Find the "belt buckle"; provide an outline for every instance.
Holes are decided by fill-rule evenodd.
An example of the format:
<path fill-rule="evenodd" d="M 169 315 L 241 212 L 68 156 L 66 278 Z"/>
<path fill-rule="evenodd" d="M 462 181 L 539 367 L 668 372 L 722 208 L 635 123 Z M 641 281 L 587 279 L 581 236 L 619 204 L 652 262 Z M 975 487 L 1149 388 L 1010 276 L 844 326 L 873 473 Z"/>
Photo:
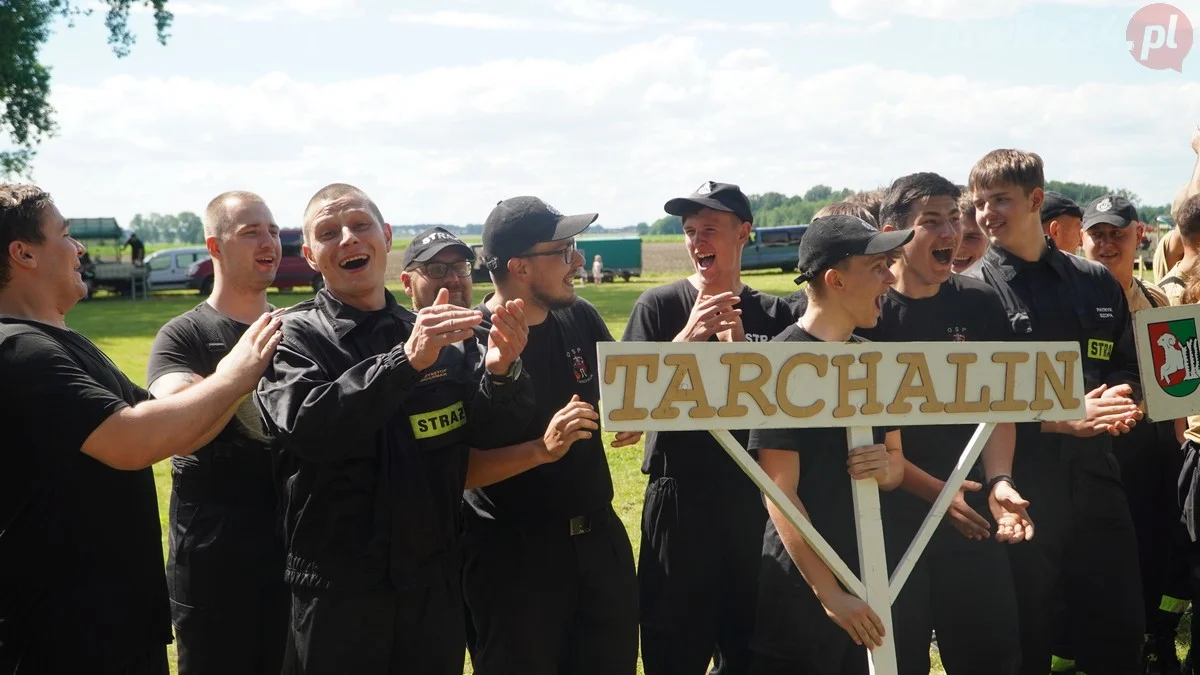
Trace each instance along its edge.
<path fill-rule="evenodd" d="M 591 531 L 591 524 L 589 516 L 578 516 L 569 520 L 569 530 L 570 536 L 575 536 L 587 533 Z"/>

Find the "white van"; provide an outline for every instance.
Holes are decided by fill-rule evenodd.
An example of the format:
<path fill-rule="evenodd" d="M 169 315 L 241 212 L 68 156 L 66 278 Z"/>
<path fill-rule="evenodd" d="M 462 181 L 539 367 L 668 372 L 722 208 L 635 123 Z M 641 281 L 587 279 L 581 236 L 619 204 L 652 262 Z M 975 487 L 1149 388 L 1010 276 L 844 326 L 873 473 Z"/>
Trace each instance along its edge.
<path fill-rule="evenodd" d="M 210 255 L 206 247 L 188 247 L 159 250 L 145 257 L 144 264 L 149 271 L 148 278 L 150 291 L 181 289 L 188 289 L 188 271 L 190 266 L 197 262 L 207 259 Z"/>

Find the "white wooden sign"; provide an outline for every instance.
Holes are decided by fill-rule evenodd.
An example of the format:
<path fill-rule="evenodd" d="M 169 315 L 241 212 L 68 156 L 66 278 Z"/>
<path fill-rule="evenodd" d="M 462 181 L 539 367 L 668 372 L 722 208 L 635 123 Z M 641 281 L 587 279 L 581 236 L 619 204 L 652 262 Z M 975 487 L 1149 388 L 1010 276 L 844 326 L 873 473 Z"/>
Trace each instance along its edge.
<path fill-rule="evenodd" d="M 1200 345 L 1198 341 L 1198 319 L 1200 315 L 1200 305 L 1176 306 L 1141 310 L 1132 314 L 1140 374 L 1148 418 L 1157 421 L 1176 419 L 1200 413 Z"/>
<path fill-rule="evenodd" d="M 870 652 L 871 673 L 897 674 L 891 605 L 997 423 L 1083 419 L 1085 394 L 1078 344 L 1066 342 L 1026 343 L 941 342 L 929 343 L 622 343 L 599 343 L 602 424 L 607 431 L 660 431 L 709 430 L 726 452 L 807 541 L 847 590 L 867 602 L 884 623 L 885 643 Z M 878 487 L 874 480 L 852 481 L 861 580 L 854 573 L 728 431 L 734 429 L 809 427 L 847 427 L 847 449 L 874 443 L 871 427 L 964 423 L 980 424 L 913 541 L 888 580 Z"/>
<path fill-rule="evenodd" d="M 677 430 L 954 424 L 981 422 L 1056 421 L 1082 418 L 1084 395 L 1080 351 L 1075 343 L 936 342 L 932 343 L 622 343 L 599 344 L 603 422 L 607 431 L 638 430 L 673 431 Z"/>

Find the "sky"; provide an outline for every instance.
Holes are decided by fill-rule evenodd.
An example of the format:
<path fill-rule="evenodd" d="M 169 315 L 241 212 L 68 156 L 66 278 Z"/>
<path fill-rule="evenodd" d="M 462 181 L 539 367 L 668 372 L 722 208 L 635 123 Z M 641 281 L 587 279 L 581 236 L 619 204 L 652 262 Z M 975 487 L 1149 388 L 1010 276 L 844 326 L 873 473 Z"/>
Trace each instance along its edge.
<path fill-rule="evenodd" d="M 849 0 L 734 2 L 663 0 L 633 4 L 603 0 L 170 0 L 175 17 L 166 47 L 155 42 L 151 14 L 140 10 L 130 21 L 139 38 L 128 58 L 118 59 L 107 45 L 102 13 L 58 25 L 40 57 L 51 69 L 58 135 L 41 144 L 30 179 L 51 192 L 66 217 L 115 217 L 125 227 L 136 213 L 202 212 L 209 199 L 228 189 L 252 190 L 264 197 L 282 227 L 298 227 L 308 199 L 326 183 L 349 182 L 371 194 L 390 224 L 481 223 L 498 200 L 531 193 L 567 213 L 598 212 L 608 228 L 656 220 L 668 198 L 687 195 L 706 180 L 737 183 L 748 193 L 801 194 L 815 184 L 868 190 L 914 171 L 935 171 L 963 184 L 973 163 L 992 148 L 1017 147 L 1043 156 L 1048 179 L 1104 184 L 1134 191 L 1146 205 L 1169 203 L 1197 160 L 1188 142 L 1200 116 L 1200 55 L 1186 55 L 1179 71 L 1149 68 L 1130 54 L 1126 28 L 1144 2 L 1117 0 Z M 1200 0 L 1177 0 L 1172 4 L 1200 27 Z"/>

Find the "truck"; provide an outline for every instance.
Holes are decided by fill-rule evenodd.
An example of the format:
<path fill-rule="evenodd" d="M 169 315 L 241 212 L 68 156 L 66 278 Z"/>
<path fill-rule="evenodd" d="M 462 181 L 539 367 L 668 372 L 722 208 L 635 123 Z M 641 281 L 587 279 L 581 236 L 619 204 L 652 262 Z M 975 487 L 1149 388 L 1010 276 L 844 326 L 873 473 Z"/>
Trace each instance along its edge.
<path fill-rule="evenodd" d="M 590 281 L 592 264 L 596 254 L 601 256 L 603 281 L 610 282 L 619 276 L 627 283 L 631 277 L 642 275 L 642 245 L 641 238 L 636 236 L 596 236 L 575 238 L 576 246 L 583 258 L 584 263 L 581 272 L 586 272 Z M 483 256 L 482 245 L 476 243 L 472 248 L 475 258 L 472 273 L 472 280 L 477 283 L 490 282 L 489 270 L 483 265 Z"/>
<path fill-rule="evenodd" d="M 114 217 L 67 218 L 71 236 L 84 246 L 86 252 L 81 259 L 80 274 L 87 288 L 87 294 L 84 299 L 90 299 L 97 290 L 107 290 L 119 295 L 145 295 L 149 270 L 146 266 L 122 260 L 122 249 L 129 235 L 122 230 Z"/>
<path fill-rule="evenodd" d="M 784 272 L 794 272 L 798 264 L 799 252 L 799 244 L 809 225 L 795 225 L 764 228 L 754 228 L 742 251 L 742 270 L 769 269 L 778 269 Z"/>

